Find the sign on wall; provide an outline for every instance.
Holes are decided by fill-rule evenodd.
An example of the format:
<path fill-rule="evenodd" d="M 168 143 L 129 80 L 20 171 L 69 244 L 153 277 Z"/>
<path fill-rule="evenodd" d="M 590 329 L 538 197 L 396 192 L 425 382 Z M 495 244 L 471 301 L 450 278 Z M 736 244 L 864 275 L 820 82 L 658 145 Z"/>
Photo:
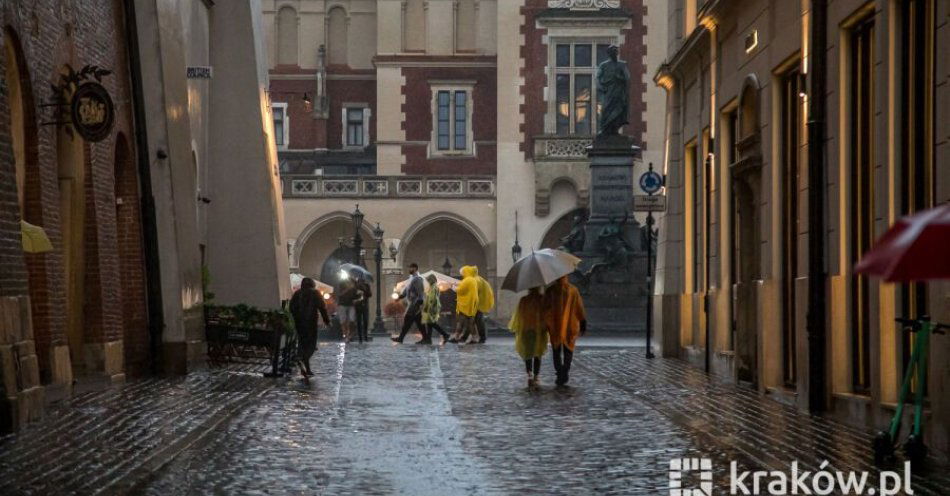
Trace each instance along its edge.
<path fill-rule="evenodd" d="M 70 113 L 72 125 L 78 134 L 88 142 L 100 142 L 110 135 L 115 119 L 115 109 L 114 104 L 107 90 L 99 82 L 88 81 L 79 85 L 73 95 L 70 107 Z"/>
<path fill-rule="evenodd" d="M 212 79 L 212 67 L 208 66 L 188 66 L 186 69 L 186 77 L 189 79 Z"/>

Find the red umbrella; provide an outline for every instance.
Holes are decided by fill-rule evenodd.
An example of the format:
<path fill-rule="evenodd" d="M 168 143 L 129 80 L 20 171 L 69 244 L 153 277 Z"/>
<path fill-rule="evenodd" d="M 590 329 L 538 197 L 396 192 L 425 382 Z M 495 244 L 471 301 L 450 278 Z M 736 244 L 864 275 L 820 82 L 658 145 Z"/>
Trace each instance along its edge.
<path fill-rule="evenodd" d="M 902 218 L 890 228 L 862 258 L 855 266 L 856 272 L 883 277 L 887 282 L 904 281 L 915 281 L 939 279 L 950 279 L 950 204 L 943 205 Z"/>

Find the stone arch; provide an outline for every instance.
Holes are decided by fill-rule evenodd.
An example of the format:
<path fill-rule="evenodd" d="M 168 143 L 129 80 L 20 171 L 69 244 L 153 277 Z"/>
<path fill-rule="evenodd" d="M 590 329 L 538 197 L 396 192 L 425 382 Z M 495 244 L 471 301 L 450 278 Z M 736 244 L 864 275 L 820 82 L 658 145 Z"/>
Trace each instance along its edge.
<path fill-rule="evenodd" d="M 580 207 L 571 210 L 561 215 L 556 219 L 550 222 L 545 230 L 538 246 L 534 246 L 529 248 L 559 248 L 562 244 L 562 239 L 570 233 L 573 227 L 575 215 L 586 215 L 586 208 Z"/>
<path fill-rule="evenodd" d="M 127 371 L 134 373 L 142 373 L 148 371 L 150 363 L 148 327 L 147 323 L 145 286 L 146 281 L 142 225 L 141 220 L 140 187 L 138 173 L 129 141 L 123 133 L 119 133 L 116 138 L 114 150 L 114 189 L 115 197 L 117 253 L 119 260 L 119 277 L 123 334 L 123 348 Z"/>
<path fill-rule="evenodd" d="M 441 271 L 444 261 L 447 257 L 452 265 L 453 277 L 463 265 L 477 265 L 482 276 L 493 275 L 494 271 L 489 251 L 489 240 L 475 224 L 461 216 L 447 212 L 439 212 L 430 215 L 413 224 L 405 233 L 401 240 L 398 258 L 401 267 L 413 262 L 418 263 L 422 272 L 432 269 Z"/>
<path fill-rule="evenodd" d="M 298 65 L 299 61 L 299 52 L 298 47 L 299 39 L 298 30 L 299 24 L 297 11 L 292 7 L 288 5 L 280 7 L 277 14 L 276 31 L 276 41 L 277 61 L 278 65 Z"/>
<path fill-rule="evenodd" d="M 47 223 L 42 200 L 42 184 L 39 161 L 36 109 L 31 77 L 18 34 L 12 27 L 7 26 L 2 29 L 4 47 L 2 51 L 10 133 L 12 143 L 18 206 L 17 218 L 46 229 L 51 238 L 53 233 Z M 50 299 L 53 290 L 50 286 L 50 259 L 47 253 L 23 253 L 27 272 L 27 291 L 30 299 L 33 333 L 41 376 L 44 382 L 49 382 L 51 375 L 51 348 L 62 332 L 62 328 L 53 316 Z M 68 369 L 68 360 L 65 365 Z"/>
<path fill-rule="evenodd" d="M 589 200 L 589 191 L 587 187 L 579 182 L 577 178 L 569 174 L 572 170 L 568 169 L 567 174 L 555 175 L 549 179 L 540 175 L 536 175 L 535 184 L 536 189 L 535 196 L 535 215 L 539 217 L 545 217 L 549 215 L 551 211 L 551 203 L 552 193 L 558 185 L 567 184 L 573 188 L 576 198 L 576 208 L 587 207 Z"/>
<path fill-rule="evenodd" d="M 750 73 L 745 77 L 740 91 L 738 104 L 739 112 L 739 139 L 742 140 L 758 133 L 759 123 L 758 115 L 759 105 L 759 91 L 761 87 L 757 77 L 754 73 Z"/>
<path fill-rule="evenodd" d="M 353 237 L 353 221 L 349 212 L 337 211 L 323 215 L 306 226 L 301 232 L 294 244 L 294 248 L 291 258 L 291 266 L 297 268 L 302 274 L 317 276 L 321 272 L 324 262 L 334 253 L 339 246 L 338 237 Z M 372 226 L 364 219 L 360 234 L 363 238 L 363 246 L 367 251 L 367 256 L 372 255 L 373 243 Z M 319 232 L 324 237 L 316 236 Z M 333 281 L 323 281 L 329 284 Z M 313 240 L 318 244 L 311 244 Z"/>
<path fill-rule="evenodd" d="M 328 9 L 326 19 L 326 31 L 327 59 L 329 65 L 349 65 L 347 44 L 349 17 L 344 7 L 339 5 L 334 5 Z"/>

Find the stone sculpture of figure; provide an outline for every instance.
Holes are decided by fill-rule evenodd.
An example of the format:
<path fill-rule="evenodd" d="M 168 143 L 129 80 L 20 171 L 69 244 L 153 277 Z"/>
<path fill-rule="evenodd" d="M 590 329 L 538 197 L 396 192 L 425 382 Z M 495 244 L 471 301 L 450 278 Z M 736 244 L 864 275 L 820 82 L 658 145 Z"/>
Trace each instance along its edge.
<path fill-rule="evenodd" d="M 599 135 L 606 136 L 617 135 L 620 128 L 628 123 L 630 73 L 625 62 L 618 61 L 619 47 L 612 44 L 607 50 L 609 59 L 599 65 L 596 76 L 598 88 L 598 93 L 602 108 L 599 123 Z"/>
<path fill-rule="evenodd" d="M 560 248 L 570 253 L 574 254 L 583 251 L 586 239 L 586 217 L 583 210 L 578 210 L 574 215 L 572 228 L 569 234 L 561 239 L 562 245 Z"/>
<path fill-rule="evenodd" d="M 602 261 L 594 264 L 587 270 L 584 276 L 588 280 L 597 272 L 608 268 L 625 267 L 628 263 L 632 248 L 624 236 L 623 228 L 627 221 L 629 214 L 625 213 L 624 217 L 619 222 L 611 215 L 608 223 L 598 233 L 598 247 L 602 250 L 603 254 Z"/>

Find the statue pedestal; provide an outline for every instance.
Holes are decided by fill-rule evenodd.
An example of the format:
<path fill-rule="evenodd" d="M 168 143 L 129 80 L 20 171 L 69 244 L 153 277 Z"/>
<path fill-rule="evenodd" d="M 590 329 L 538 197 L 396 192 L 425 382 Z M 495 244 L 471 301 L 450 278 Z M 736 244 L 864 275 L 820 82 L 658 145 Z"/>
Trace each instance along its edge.
<path fill-rule="evenodd" d="M 633 192 L 633 163 L 639 156 L 639 149 L 631 138 L 619 134 L 608 137 L 598 137 L 589 149 L 591 181 L 590 215 L 586 225 L 583 250 L 574 254 L 583 260 L 571 280 L 582 293 L 588 314 L 589 328 L 593 333 L 604 332 L 631 335 L 644 331 L 648 290 L 646 254 L 641 228 L 631 213 Z"/>

